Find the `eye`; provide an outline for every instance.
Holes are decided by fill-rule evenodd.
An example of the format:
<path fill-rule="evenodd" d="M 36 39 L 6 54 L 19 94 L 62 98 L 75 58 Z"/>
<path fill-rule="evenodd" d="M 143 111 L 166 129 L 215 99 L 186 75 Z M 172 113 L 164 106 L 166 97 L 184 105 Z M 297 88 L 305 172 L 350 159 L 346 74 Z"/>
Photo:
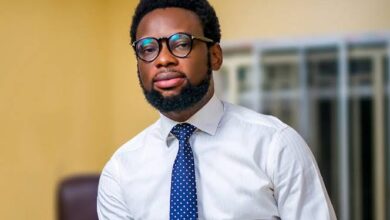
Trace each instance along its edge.
<path fill-rule="evenodd" d="M 191 46 L 191 42 L 189 38 L 188 40 L 188 37 L 183 37 L 185 38 L 179 38 L 171 41 L 170 44 L 170 48 L 173 50 L 189 50 Z"/>
<path fill-rule="evenodd" d="M 157 49 L 154 45 L 148 45 L 150 46 L 141 47 L 140 52 L 144 54 L 153 53 L 158 50 Z"/>
<path fill-rule="evenodd" d="M 142 54 L 145 55 L 149 54 L 154 53 L 157 51 L 158 51 L 158 43 L 153 39 L 144 39 L 138 43 L 137 51 Z"/>
<path fill-rule="evenodd" d="M 179 41 L 181 42 L 176 42 L 174 46 L 175 49 L 188 49 L 190 44 L 188 43 L 190 42 L 184 41 Z"/>

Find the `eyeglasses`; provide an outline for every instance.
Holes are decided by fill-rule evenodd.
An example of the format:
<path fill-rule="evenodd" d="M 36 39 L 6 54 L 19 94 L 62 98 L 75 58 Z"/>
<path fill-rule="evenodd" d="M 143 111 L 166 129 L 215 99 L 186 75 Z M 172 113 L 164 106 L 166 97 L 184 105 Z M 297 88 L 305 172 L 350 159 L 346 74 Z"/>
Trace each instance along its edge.
<path fill-rule="evenodd" d="M 162 46 L 162 42 L 164 39 L 167 43 L 168 49 L 172 55 L 179 58 L 183 58 L 187 57 L 190 53 L 192 49 L 194 39 L 195 40 L 199 40 L 208 43 L 213 43 L 214 41 L 208 38 L 204 37 L 194 36 L 190 34 L 186 33 L 176 33 L 168 37 L 155 38 L 153 37 L 148 37 L 140 39 L 132 43 L 132 45 L 136 53 L 137 57 L 146 62 L 151 62 L 155 60 L 158 56 L 161 50 Z"/>

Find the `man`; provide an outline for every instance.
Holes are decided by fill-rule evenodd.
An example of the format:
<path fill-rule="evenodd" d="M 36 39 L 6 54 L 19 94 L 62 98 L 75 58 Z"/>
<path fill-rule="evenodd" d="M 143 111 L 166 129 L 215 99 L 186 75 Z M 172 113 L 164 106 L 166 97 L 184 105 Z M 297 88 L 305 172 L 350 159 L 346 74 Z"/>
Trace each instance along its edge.
<path fill-rule="evenodd" d="M 214 10 L 206 0 L 141 0 L 136 9 L 131 28 L 131 39 L 137 58 L 138 77 L 147 101 L 160 112 L 160 119 L 121 147 L 105 166 L 100 179 L 98 198 L 98 215 L 101 220 L 132 219 L 285 219 L 293 220 L 304 219 L 309 220 L 336 219 L 334 212 L 315 161 L 308 147 L 295 131 L 274 117 L 262 115 L 241 107 L 220 101 L 214 94 L 213 70 L 218 70 L 222 63 L 222 51 L 219 44 L 221 35 L 218 20 Z"/>

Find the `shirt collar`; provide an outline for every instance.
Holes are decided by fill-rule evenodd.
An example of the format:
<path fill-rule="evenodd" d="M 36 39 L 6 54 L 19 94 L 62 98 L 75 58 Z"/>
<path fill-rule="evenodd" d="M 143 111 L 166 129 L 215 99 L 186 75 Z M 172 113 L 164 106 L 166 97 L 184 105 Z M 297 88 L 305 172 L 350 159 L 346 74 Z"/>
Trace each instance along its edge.
<path fill-rule="evenodd" d="M 223 115 L 223 103 L 217 98 L 215 93 L 210 100 L 197 112 L 186 121 L 184 122 L 191 124 L 195 126 L 200 130 L 205 132 L 211 135 L 215 134 L 219 123 Z M 160 117 L 161 131 L 162 136 L 165 140 L 167 138 L 171 130 L 175 125 L 180 123 L 168 118 L 160 113 Z"/>

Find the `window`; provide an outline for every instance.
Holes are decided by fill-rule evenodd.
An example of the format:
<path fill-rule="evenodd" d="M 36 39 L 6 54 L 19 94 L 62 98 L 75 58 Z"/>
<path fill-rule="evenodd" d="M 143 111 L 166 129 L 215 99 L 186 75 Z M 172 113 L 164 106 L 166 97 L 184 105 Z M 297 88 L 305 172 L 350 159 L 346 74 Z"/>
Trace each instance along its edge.
<path fill-rule="evenodd" d="M 389 75 L 390 35 L 385 33 L 357 36 L 342 36 L 338 38 L 327 38 L 272 41 L 263 42 L 223 44 L 224 52 L 224 66 L 220 72 L 224 75 L 228 75 L 221 84 L 225 85 L 220 91 L 228 101 L 246 106 L 262 113 L 275 115 L 300 132 L 311 148 L 316 158 L 338 217 L 343 220 L 386 219 L 390 219 L 390 156 L 389 137 L 390 99 L 389 92 L 390 88 Z"/>

